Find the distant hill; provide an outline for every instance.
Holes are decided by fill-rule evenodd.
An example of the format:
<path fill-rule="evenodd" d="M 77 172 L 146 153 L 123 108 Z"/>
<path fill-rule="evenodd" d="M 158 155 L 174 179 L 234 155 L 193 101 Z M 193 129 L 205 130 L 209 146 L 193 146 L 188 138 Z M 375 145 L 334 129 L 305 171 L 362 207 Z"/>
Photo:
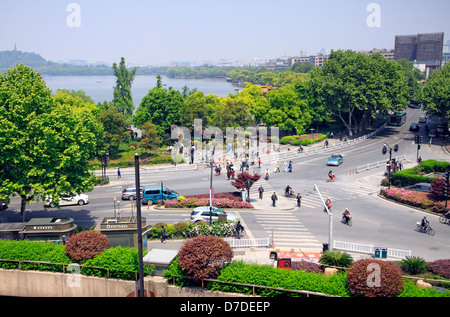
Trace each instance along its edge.
<path fill-rule="evenodd" d="M 38 54 L 30 52 L 24 52 L 16 50 L 10 51 L 0 51 L 0 73 L 5 73 L 9 68 L 14 67 L 19 63 L 26 65 L 43 74 L 48 75 L 113 75 L 112 67 L 104 65 L 93 66 L 89 65 L 82 65 L 84 66 L 77 65 L 63 64 L 45 60 L 43 57 Z"/>

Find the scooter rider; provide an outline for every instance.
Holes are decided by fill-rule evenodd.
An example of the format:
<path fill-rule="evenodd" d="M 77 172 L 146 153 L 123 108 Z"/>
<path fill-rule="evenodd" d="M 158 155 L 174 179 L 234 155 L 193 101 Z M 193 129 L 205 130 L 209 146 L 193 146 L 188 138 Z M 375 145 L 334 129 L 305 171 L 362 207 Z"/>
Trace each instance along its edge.
<path fill-rule="evenodd" d="M 329 179 L 332 181 L 334 180 L 334 176 L 332 171 L 330 170 L 328 174 Z"/>
<path fill-rule="evenodd" d="M 345 224 L 346 222 L 347 224 L 351 216 L 349 210 L 348 212 L 348 208 L 346 208 L 343 214 Z"/>
<path fill-rule="evenodd" d="M 292 189 L 288 184 L 286 188 L 285 187 L 285 192 L 286 196 L 287 196 L 293 193 L 293 190 Z"/>
<path fill-rule="evenodd" d="M 421 226 L 424 231 L 429 224 L 429 221 L 427 219 L 425 215 L 423 219 L 422 218 Z"/>

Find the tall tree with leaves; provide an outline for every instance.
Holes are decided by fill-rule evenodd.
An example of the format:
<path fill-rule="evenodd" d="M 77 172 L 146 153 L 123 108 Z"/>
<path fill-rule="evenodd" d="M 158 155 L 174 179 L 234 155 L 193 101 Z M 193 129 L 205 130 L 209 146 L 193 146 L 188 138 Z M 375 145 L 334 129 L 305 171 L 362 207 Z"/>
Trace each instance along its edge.
<path fill-rule="evenodd" d="M 313 68 L 308 86 L 313 89 L 313 93 L 324 105 L 328 111 L 339 118 L 347 128 L 350 136 L 359 130 L 369 117 L 374 117 L 377 113 L 385 114 L 390 110 L 402 110 L 406 105 L 409 97 L 409 93 L 406 78 L 398 62 L 387 60 L 378 53 L 370 56 L 352 51 L 338 51 L 332 52 L 322 68 Z"/>
<path fill-rule="evenodd" d="M 119 66 L 115 63 L 113 63 L 113 68 L 114 74 L 116 78 L 116 84 L 113 89 L 113 98 L 112 105 L 120 112 L 129 118 L 132 116 L 134 108 L 131 91 L 131 87 L 134 80 L 135 75 L 137 68 L 135 68 L 128 70 L 125 65 L 125 60 L 122 56 Z"/>
<path fill-rule="evenodd" d="M 15 195 L 21 196 L 21 221 L 25 221 L 25 210 L 26 204 L 35 201 L 39 201 L 51 196 L 57 207 L 61 193 L 79 193 L 92 190 L 94 182 L 88 167 L 87 161 L 95 151 L 96 144 L 95 135 L 91 128 L 83 121 L 83 116 L 90 116 L 89 112 L 76 112 L 67 104 L 56 102 L 39 73 L 26 66 L 18 64 L 16 68 L 11 68 L 4 74 L 0 74 L 0 141 L 0 200 L 6 200 Z"/>
<path fill-rule="evenodd" d="M 450 120 L 450 63 L 447 63 L 444 67 L 434 72 L 428 79 L 423 89 L 423 96 L 424 106 L 428 113 L 445 118 L 448 123 Z"/>

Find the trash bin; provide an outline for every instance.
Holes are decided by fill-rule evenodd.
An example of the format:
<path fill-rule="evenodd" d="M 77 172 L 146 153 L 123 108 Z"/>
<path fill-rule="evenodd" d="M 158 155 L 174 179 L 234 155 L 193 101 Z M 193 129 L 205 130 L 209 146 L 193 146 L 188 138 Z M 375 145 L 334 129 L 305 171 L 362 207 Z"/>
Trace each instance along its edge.
<path fill-rule="evenodd" d="M 374 248 L 374 257 L 377 258 L 387 258 L 387 247 L 381 246 L 377 246 L 375 247 Z"/>

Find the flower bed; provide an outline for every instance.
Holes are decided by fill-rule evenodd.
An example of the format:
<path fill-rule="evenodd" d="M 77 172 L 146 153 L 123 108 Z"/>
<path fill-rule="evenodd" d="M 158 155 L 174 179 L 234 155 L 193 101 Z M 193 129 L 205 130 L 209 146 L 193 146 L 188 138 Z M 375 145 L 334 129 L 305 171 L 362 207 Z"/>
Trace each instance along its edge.
<path fill-rule="evenodd" d="M 387 198 L 409 205 L 432 211 L 439 212 L 444 212 L 445 201 L 438 201 L 434 199 L 432 193 L 428 193 L 410 190 L 406 190 L 397 188 L 390 188 L 382 191 L 382 195 Z"/>
<path fill-rule="evenodd" d="M 200 195 L 185 195 L 184 199 L 176 200 L 168 200 L 163 203 L 166 208 L 193 208 L 203 206 L 209 206 L 210 203 L 209 194 L 202 194 Z M 219 193 L 214 195 L 213 206 L 220 208 L 253 208 L 251 204 L 242 200 L 238 193 Z"/>

